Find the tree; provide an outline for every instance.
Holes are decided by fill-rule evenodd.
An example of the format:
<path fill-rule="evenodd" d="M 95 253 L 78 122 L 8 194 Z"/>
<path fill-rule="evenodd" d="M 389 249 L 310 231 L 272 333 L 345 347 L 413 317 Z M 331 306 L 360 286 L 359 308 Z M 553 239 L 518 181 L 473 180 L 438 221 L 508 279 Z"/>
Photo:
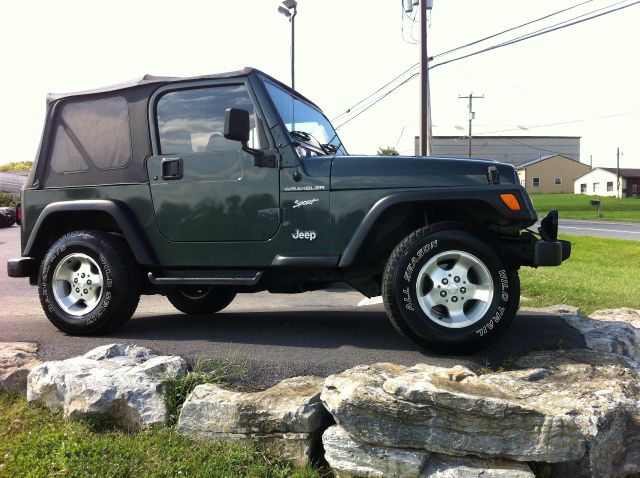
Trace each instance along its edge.
<path fill-rule="evenodd" d="M 388 146 L 386 147 L 379 147 L 377 153 L 377 155 L 382 156 L 398 156 L 399 154 L 395 147 Z"/>
<path fill-rule="evenodd" d="M 0 172 L 3 172 L 15 170 L 26 170 L 26 171 L 30 170 L 32 165 L 32 161 L 24 161 L 22 162 L 13 162 L 0 165 Z"/>

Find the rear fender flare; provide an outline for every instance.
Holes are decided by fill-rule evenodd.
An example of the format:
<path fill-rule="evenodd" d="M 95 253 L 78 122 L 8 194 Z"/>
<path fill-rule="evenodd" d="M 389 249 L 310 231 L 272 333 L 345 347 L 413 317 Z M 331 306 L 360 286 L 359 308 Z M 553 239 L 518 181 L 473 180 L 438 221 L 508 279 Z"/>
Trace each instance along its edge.
<path fill-rule="evenodd" d="M 103 212 L 112 217 L 130 248 L 138 263 L 144 265 L 154 265 L 158 263 L 156 256 L 149 242 L 146 238 L 135 216 L 126 204 L 120 201 L 108 200 L 76 200 L 50 203 L 42 210 L 36 222 L 23 251 L 23 256 L 29 256 L 33 249 L 45 221 L 53 215 L 62 214 L 70 212 Z M 80 225 L 78 229 L 83 229 Z"/>

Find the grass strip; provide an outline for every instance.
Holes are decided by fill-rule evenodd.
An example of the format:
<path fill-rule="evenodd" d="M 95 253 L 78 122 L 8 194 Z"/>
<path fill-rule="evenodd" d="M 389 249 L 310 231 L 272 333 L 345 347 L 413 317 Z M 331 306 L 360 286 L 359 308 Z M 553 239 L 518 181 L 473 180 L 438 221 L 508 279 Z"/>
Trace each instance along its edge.
<path fill-rule="evenodd" d="M 610 197 L 593 196 L 570 194 L 530 194 L 532 200 L 539 217 L 543 217 L 552 209 L 557 209 L 561 219 L 571 219 L 609 221 L 640 222 L 640 199 L 630 198 L 625 198 L 621 199 Z M 596 208 L 590 205 L 591 200 L 601 200 L 600 217 L 597 217 Z"/>
<path fill-rule="evenodd" d="M 640 309 L 640 241 L 609 239 L 567 235 L 561 237 L 572 242 L 572 256 L 559 267 L 522 268 L 520 272 L 522 291 L 521 306 L 542 307 L 561 303 L 578 306 L 586 315 L 598 309 L 628 307 Z"/>
<path fill-rule="evenodd" d="M 87 420 L 73 421 L 63 419 L 61 412 L 51 411 L 41 406 L 27 403 L 24 397 L 6 392 L 0 392 L 0 478 L 28 477 L 99 477 L 103 478 L 138 477 L 200 477 L 305 478 L 318 477 L 318 473 L 311 469 L 296 469 L 285 461 L 272 458 L 252 443 L 198 443 L 178 434 L 171 428 L 159 428 L 132 434 Z"/>

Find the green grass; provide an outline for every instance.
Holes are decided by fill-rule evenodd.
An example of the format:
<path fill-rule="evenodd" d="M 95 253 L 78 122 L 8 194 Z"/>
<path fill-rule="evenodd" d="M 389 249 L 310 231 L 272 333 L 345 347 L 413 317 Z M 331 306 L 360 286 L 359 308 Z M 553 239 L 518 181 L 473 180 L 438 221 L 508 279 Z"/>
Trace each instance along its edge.
<path fill-rule="evenodd" d="M 552 209 L 558 209 L 560 218 L 570 219 L 613 221 L 640 222 L 640 199 L 628 198 L 622 199 L 607 197 L 592 196 L 568 194 L 531 194 L 531 198 L 539 216 L 543 217 Z M 600 218 L 598 219 L 596 213 L 596 209 L 590 205 L 590 200 L 600 199 L 601 203 L 601 209 Z"/>
<path fill-rule="evenodd" d="M 215 360 L 203 358 L 199 358 L 194 365 L 193 370 L 182 377 L 178 378 L 166 378 L 163 382 L 165 399 L 168 407 L 168 419 L 169 425 L 176 425 L 182 406 L 190 393 L 200 384 L 213 383 L 219 383 L 225 381 L 229 376 L 238 379 L 245 377 L 245 371 L 244 366 L 233 356 L 231 356 L 224 360 Z"/>
<path fill-rule="evenodd" d="M 640 241 L 632 241 L 575 236 L 562 236 L 572 242 L 572 253 L 570 258 L 559 267 L 523 268 L 520 271 L 523 298 L 521 306 L 540 307 L 563 303 L 579 307 L 583 313 L 590 313 L 598 309 L 626 307 L 640 309 Z"/>
<path fill-rule="evenodd" d="M 71 478 L 80 477 L 198 477 L 311 478 L 320 476 L 314 469 L 296 469 L 284 461 L 268 456 L 251 443 L 218 443 L 200 444 L 178 434 L 171 428 L 160 428 L 133 434 L 100 425 L 90 421 L 74 421 L 64 420 L 61 414 L 27 402 L 23 397 L 5 392 L 0 392 L 0 478 L 27 477 L 47 477 L 62 476 Z"/>

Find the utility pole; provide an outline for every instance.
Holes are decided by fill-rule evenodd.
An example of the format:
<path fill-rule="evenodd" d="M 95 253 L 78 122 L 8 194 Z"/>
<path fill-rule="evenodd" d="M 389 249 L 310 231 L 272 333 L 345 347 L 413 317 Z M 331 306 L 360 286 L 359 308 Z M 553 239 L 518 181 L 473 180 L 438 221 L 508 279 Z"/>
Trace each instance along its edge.
<path fill-rule="evenodd" d="M 616 197 L 621 198 L 621 194 L 620 189 L 621 189 L 620 178 L 620 149 L 618 146 L 617 151 L 617 164 L 616 173 L 617 177 L 616 186 Z"/>
<path fill-rule="evenodd" d="M 459 99 L 468 99 L 469 116 L 468 137 L 468 156 L 470 159 L 472 152 L 472 122 L 475 117 L 475 113 L 472 106 L 473 99 L 484 99 L 484 95 L 480 96 L 473 96 L 473 93 L 471 93 L 467 96 L 460 96 L 459 94 Z"/>
<path fill-rule="evenodd" d="M 420 18 L 420 27 L 421 49 L 420 63 L 421 73 L 420 102 L 421 106 L 420 121 L 420 156 L 428 156 L 432 154 L 431 122 L 430 103 L 429 71 L 428 64 L 429 59 L 427 52 L 427 10 L 432 8 L 432 0 L 419 0 Z"/>
<path fill-rule="evenodd" d="M 278 6 L 278 12 L 288 18 L 291 25 L 291 90 L 295 89 L 295 18 L 297 14 L 297 0 L 285 0 L 281 2 L 284 6 Z"/>

